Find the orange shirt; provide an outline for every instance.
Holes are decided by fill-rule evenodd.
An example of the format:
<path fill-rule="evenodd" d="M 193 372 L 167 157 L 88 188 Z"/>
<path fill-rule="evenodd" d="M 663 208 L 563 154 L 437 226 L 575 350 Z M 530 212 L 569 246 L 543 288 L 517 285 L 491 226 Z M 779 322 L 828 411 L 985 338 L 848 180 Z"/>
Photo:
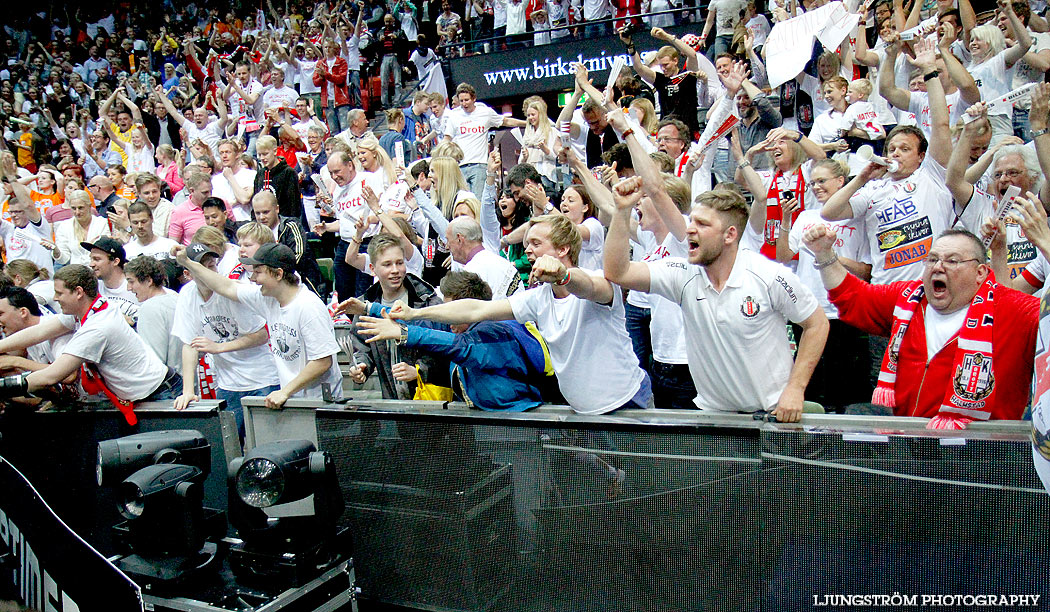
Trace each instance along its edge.
<path fill-rule="evenodd" d="M 35 190 L 31 190 L 30 195 L 35 203 L 40 213 L 44 216 L 53 206 L 61 205 L 64 201 L 64 194 L 60 193 L 49 194 L 44 194 Z"/>

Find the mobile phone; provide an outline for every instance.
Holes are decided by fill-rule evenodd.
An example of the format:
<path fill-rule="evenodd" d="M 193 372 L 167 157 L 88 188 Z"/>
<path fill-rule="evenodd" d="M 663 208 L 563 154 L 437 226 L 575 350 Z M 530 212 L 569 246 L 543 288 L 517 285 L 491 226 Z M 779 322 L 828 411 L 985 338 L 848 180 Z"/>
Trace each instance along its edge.
<path fill-rule="evenodd" d="M 793 190 L 786 190 L 781 192 L 781 200 L 795 199 L 795 194 Z"/>

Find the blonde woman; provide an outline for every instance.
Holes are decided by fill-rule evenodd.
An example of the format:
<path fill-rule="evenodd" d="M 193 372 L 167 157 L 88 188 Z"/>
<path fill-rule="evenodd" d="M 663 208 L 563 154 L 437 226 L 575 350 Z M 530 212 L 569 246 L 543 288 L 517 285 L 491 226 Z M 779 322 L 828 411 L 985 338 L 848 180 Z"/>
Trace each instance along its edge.
<path fill-rule="evenodd" d="M 374 136 L 367 136 L 357 141 L 357 160 L 363 170 L 378 174 L 382 177 L 384 189 L 397 182 L 397 175 L 395 166 L 390 158 Z"/>
<path fill-rule="evenodd" d="M 61 313 L 60 307 L 54 299 L 54 281 L 50 279 L 50 274 L 46 268 L 41 268 L 28 259 L 16 259 L 7 263 L 3 272 L 16 286 L 27 289 L 36 299 L 39 304 L 55 313 Z"/>
<path fill-rule="evenodd" d="M 556 135 L 553 125 L 547 114 L 547 106 L 544 101 L 540 100 L 528 104 L 526 111 L 526 123 L 519 162 L 532 164 L 540 174 L 545 190 L 552 191 L 554 187 L 556 167 L 556 157 L 554 151 L 554 143 Z"/>
<path fill-rule="evenodd" d="M 659 121 L 653 103 L 646 98 L 635 97 L 629 105 L 629 112 L 633 112 L 636 118 L 649 135 L 651 141 L 655 138 L 658 128 Z"/>
<path fill-rule="evenodd" d="M 156 151 L 157 169 L 156 175 L 167 183 L 173 195 L 178 192 L 184 187 L 184 183 L 180 175 L 179 165 L 177 161 L 176 153 L 172 146 L 167 144 L 164 144 L 157 147 Z"/>
<path fill-rule="evenodd" d="M 89 264 L 89 251 L 80 246 L 82 242 L 94 243 L 100 237 L 110 235 L 108 221 L 92 213 L 92 196 L 85 191 L 79 190 L 71 193 L 66 202 L 73 213 L 73 217 L 55 224 L 55 241 L 51 255 L 57 264 Z"/>

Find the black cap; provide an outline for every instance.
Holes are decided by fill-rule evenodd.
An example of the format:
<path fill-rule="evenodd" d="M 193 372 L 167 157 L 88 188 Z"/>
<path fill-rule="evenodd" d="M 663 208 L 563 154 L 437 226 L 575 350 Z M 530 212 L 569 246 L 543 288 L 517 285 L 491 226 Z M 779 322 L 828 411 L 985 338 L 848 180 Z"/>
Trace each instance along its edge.
<path fill-rule="evenodd" d="M 217 259 L 221 258 L 221 255 L 202 243 L 198 242 L 192 242 L 186 249 L 186 254 L 188 258 L 195 262 L 200 263 L 205 255 L 211 255 Z"/>
<path fill-rule="evenodd" d="M 127 262 L 127 258 L 125 250 L 121 243 L 112 237 L 103 236 L 94 243 L 86 242 L 81 242 L 80 246 L 86 250 L 98 249 L 118 258 L 123 262 Z"/>
<path fill-rule="evenodd" d="M 253 257 L 244 257 L 240 258 L 240 262 L 247 265 L 263 265 L 274 268 L 279 268 L 292 273 L 295 269 L 296 261 L 293 251 L 288 247 L 279 243 L 268 243 L 260 246 Z"/>

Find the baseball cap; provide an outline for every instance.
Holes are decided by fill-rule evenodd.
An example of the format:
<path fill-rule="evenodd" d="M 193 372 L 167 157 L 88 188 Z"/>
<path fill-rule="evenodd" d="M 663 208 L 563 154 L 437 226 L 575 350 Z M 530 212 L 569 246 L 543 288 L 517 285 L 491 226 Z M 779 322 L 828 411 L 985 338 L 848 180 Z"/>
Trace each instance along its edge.
<path fill-rule="evenodd" d="M 221 255 L 202 243 L 198 242 L 192 242 L 186 249 L 186 254 L 188 258 L 195 262 L 200 263 L 205 255 L 211 255 L 216 258 L 221 258 Z"/>
<path fill-rule="evenodd" d="M 267 243 L 259 247 L 253 257 L 244 257 L 240 258 L 240 262 L 247 265 L 264 265 L 273 268 L 278 268 L 283 269 L 288 272 L 294 272 L 296 263 L 294 254 L 290 248 L 285 245 L 278 243 Z"/>
<path fill-rule="evenodd" d="M 122 262 L 126 262 L 127 258 L 125 250 L 121 243 L 112 237 L 103 236 L 94 243 L 86 242 L 81 242 L 80 246 L 86 250 L 98 249 L 103 251 L 112 256 L 118 257 Z"/>

